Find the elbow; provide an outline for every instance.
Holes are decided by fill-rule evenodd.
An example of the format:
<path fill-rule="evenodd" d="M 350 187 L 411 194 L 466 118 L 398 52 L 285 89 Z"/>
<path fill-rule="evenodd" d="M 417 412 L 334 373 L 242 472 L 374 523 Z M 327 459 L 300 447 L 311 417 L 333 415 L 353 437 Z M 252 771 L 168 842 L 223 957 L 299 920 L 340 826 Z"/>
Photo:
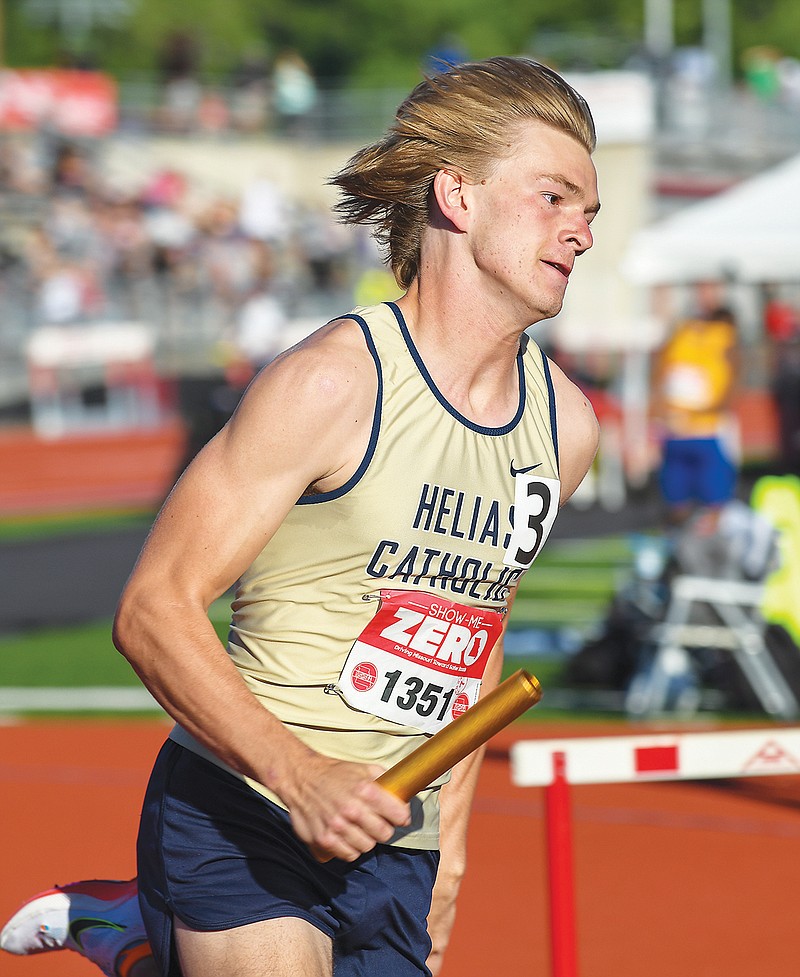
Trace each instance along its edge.
<path fill-rule="evenodd" d="M 131 647 L 132 620 L 129 600 L 123 595 L 117 607 L 112 626 L 112 641 L 118 652 L 130 660 L 128 649 Z"/>
<path fill-rule="evenodd" d="M 153 615 L 147 613 L 147 603 L 132 593 L 129 588 L 125 589 L 117 607 L 112 626 L 112 640 L 115 647 L 132 665 L 136 665 L 137 649 L 142 647 L 141 637 L 147 630 L 146 620 Z"/>

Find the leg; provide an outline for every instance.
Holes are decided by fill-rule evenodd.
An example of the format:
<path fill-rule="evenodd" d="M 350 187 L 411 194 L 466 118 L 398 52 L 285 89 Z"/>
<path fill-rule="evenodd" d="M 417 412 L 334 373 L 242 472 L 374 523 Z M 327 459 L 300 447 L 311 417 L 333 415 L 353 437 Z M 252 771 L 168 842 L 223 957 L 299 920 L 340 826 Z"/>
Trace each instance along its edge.
<path fill-rule="evenodd" d="M 343 888 L 339 873 L 333 866 L 320 866 L 292 830 L 288 814 L 227 772 L 174 743 L 167 743 L 159 756 L 145 797 L 137 847 L 140 875 L 140 906 L 160 972 L 167 977 L 210 977 L 229 973 L 238 977 L 307 974 L 311 977 L 332 977 L 332 940 L 339 924 L 330 907 L 331 898 Z"/>
<path fill-rule="evenodd" d="M 154 953 L 164 977 L 298 977 L 332 977 L 334 955 L 336 977 L 419 977 L 430 974 L 425 964 L 431 945 L 426 923 L 439 853 L 378 847 L 355 862 L 318 863 L 293 831 L 288 814 L 226 771 L 172 742 L 162 750 L 145 797 L 138 841 L 140 907 Z"/>
<path fill-rule="evenodd" d="M 332 977 L 333 969 L 331 940 L 306 920 L 290 917 L 259 922 L 229 930 L 210 932 L 193 931 L 176 919 L 174 925 L 174 936 L 184 977 L 216 977 L 222 973 L 235 977 L 295 977 L 301 973 L 304 977 Z"/>

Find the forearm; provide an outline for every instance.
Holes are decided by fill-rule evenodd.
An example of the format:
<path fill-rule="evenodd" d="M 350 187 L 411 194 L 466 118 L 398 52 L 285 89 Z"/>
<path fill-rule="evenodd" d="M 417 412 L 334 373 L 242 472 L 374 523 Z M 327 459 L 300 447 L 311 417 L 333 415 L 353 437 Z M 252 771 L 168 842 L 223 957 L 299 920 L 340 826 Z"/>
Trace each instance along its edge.
<path fill-rule="evenodd" d="M 467 866 L 467 837 L 469 821 L 481 765 L 485 754 L 485 747 L 481 747 L 456 765 L 453 769 L 450 780 L 440 791 L 440 861 L 428 922 L 428 927 L 432 942 L 432 950 L 428 965 L 435 977 L 442 965 L 444 954 L 450 938 L 456 915 L 456 901 Z M 482 687 L 482 695 L 492 691 L 499 683 L 502 661 L 502 649 L 499 645 L 489 662 Z"/>
<path fill-rule="evenodd" d="M 216 635 L 202 605 L 161 603 L 125 596 L 115 619 L 114 642 L 164 709 L 204 746 L 227 765 L 272 790 L 288 808 L 296 834 L 315 850 L 350 861 L 390 838 L 397 826 L 409 823 L 409 807 L 375 783 L 381 767 L 335 760 L 311 750 L 258 701 L 245 684 Z"/>
<path fill-rule="evenodd" d="M 428 930 L 433 945 L 427 965 L 435 977 L 440 970 L 455 922 L 457 899 L 467 865 L 467 828 L 480 767 L 485 750 L 481 748 L 454 767 L 450 782 L 443 787 L 440 793 L 440 862 L 433 893 L 431 909 L 428 918 Z"/>
<path fill-rule="evenodd" d="M 286 775 L 311 753 L 281 722 L 262 706 L 249 690 L 228 656 L 203 608 L 188 601 L 155 603 L 143 597 L 130 594 L 121 601 L 114 624 L 114 643 L 130 663 L 144 684 L 166 712 L 200 743 L 234 770 L 261 783 L 281 796 L 287 788 Z"/>

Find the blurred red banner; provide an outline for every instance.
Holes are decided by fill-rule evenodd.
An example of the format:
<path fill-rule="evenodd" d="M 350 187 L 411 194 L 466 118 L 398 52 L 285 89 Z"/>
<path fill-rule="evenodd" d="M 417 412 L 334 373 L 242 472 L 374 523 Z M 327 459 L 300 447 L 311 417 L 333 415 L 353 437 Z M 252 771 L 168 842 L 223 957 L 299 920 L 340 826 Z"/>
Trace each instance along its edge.
<path fill-rule="evenodd" d="M 0 130 L 29 130 L 46 126 L 64 135 L 93 137 L 106 135 L 115 129 L 117 122 L 117 88 L 114 79 L 102 73 L 59 69 L 16 69 L 0 71 Z"/>

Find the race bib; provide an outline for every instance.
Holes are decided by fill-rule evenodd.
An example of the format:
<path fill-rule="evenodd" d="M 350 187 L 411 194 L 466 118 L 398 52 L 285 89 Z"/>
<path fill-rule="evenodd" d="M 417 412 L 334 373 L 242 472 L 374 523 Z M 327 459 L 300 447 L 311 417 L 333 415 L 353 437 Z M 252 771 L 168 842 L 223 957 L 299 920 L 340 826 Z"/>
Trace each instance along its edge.
<path fill-rule="evenodd" d="M 514 525 L 503 561 L 504 565 L 527 569 L 539 553 L 551 530 L 558 512 L 561 488 L 559 480 L 526 473 L 516 473 L 515 478 Z"/>
<path fill-rule="evenodd" d="M 340 675 L 339 690 L 347 703 L 358 710 L 433 734 L 462 714 L 476 702 L 489 655 L 502 631 L 502 615 L 497 611 L 465 606 L 431 594 L 411 591 L 381 591 L 380 604 L 374 617 L 353 645 Z"/>

